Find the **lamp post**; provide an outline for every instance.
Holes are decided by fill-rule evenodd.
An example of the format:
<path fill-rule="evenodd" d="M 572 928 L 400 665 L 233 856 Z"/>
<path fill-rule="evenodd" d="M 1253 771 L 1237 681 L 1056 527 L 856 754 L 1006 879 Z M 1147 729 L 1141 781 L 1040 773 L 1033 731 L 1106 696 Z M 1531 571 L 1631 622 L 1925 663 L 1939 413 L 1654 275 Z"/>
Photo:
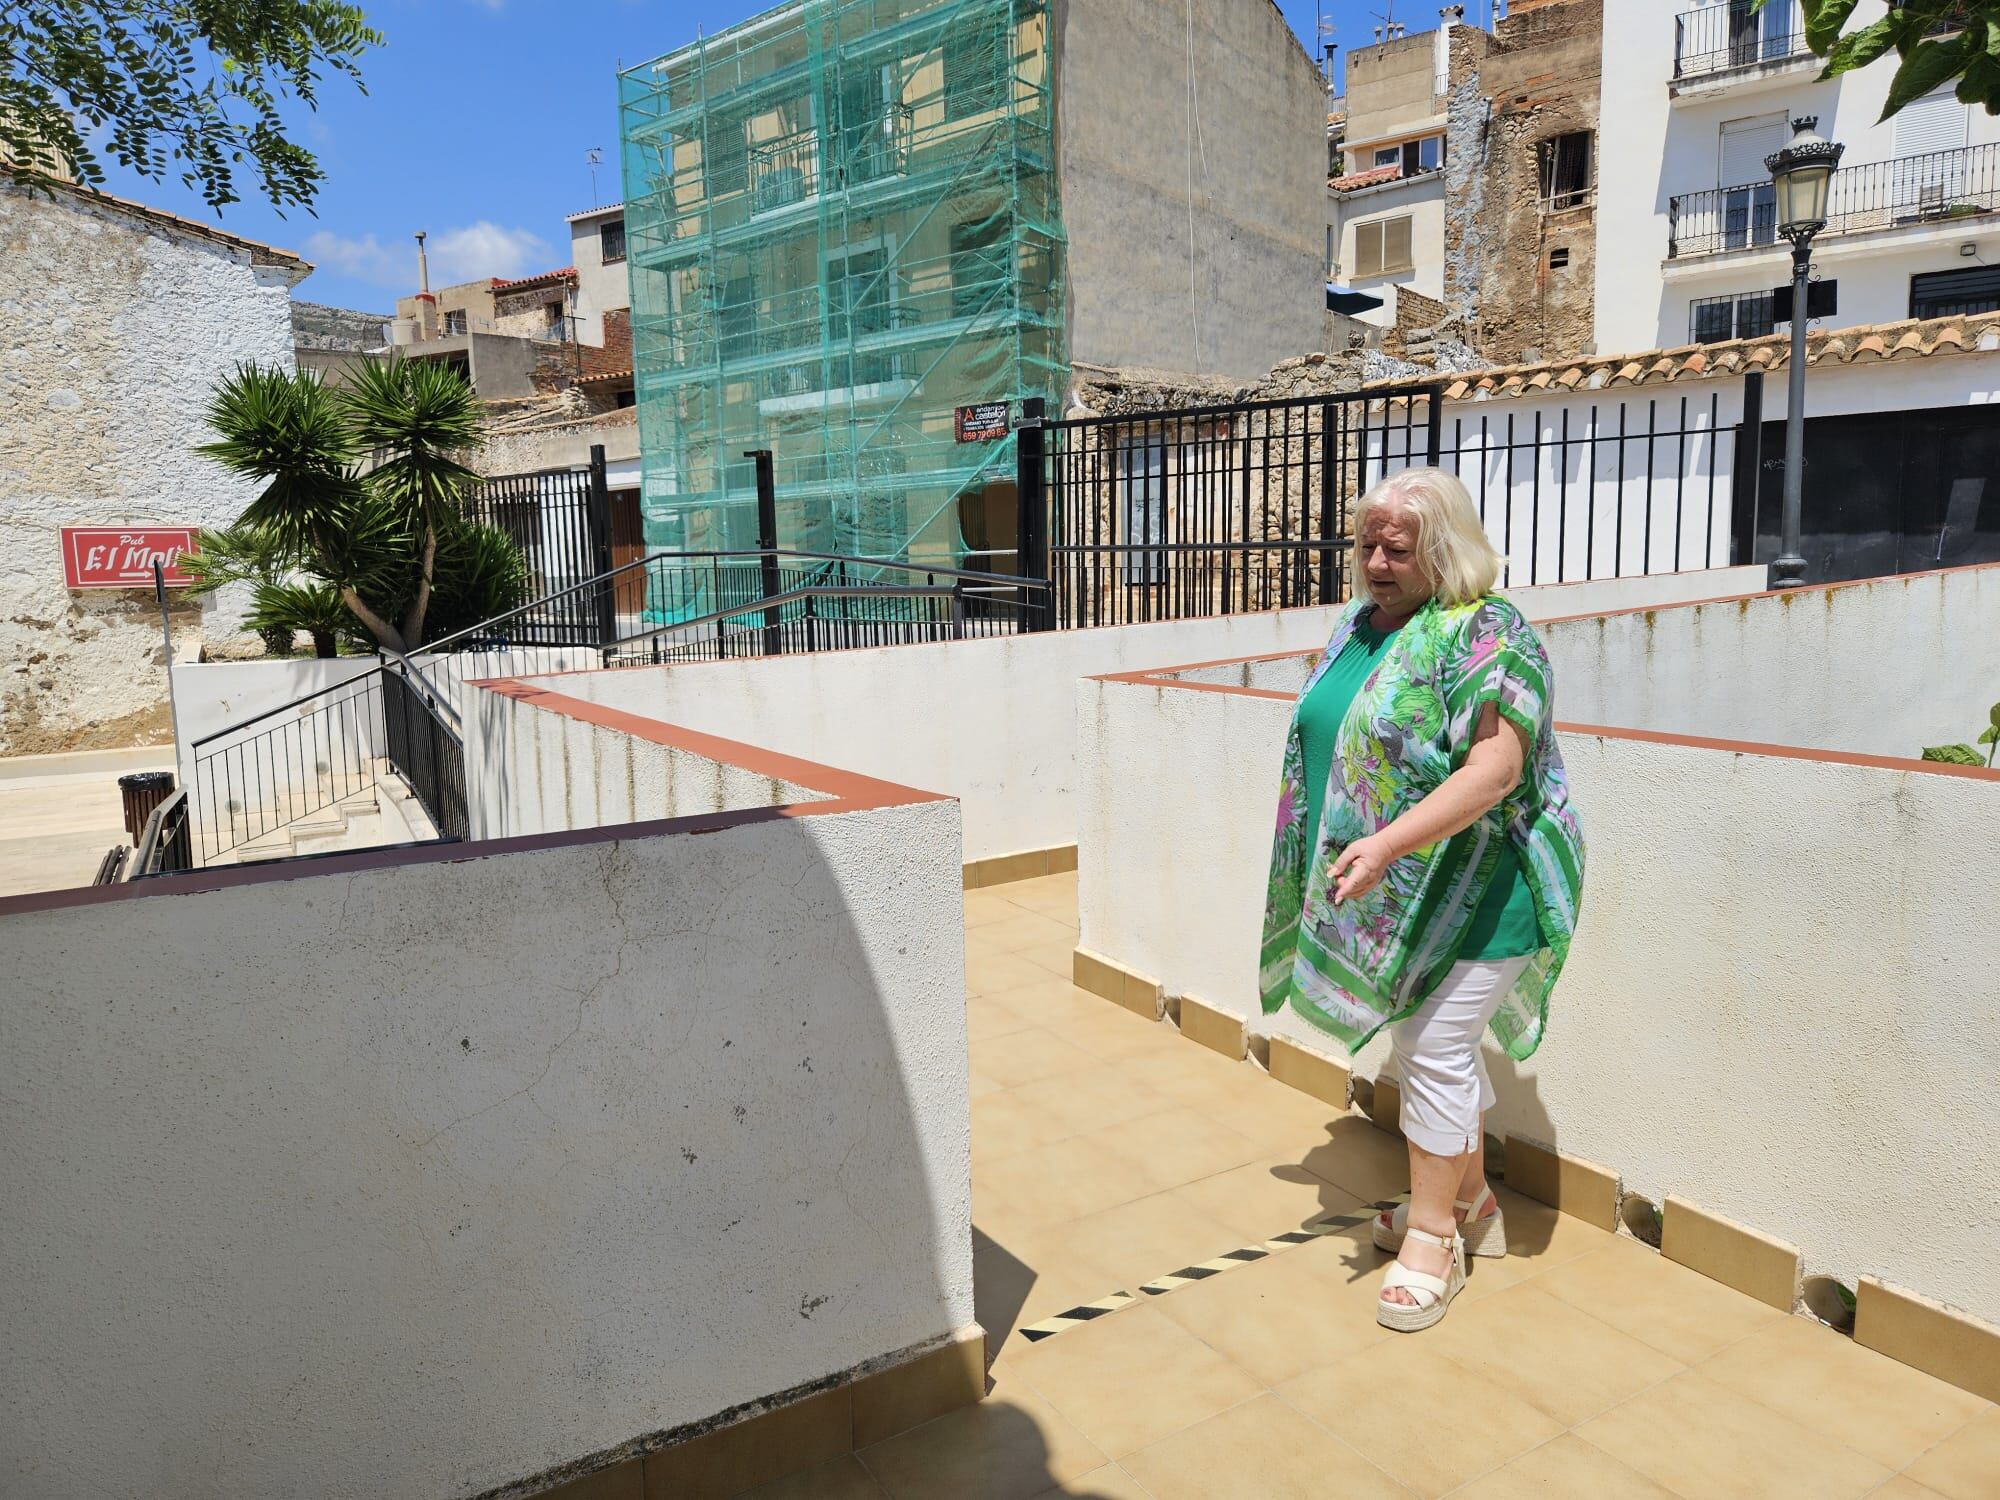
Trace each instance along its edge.
<path fill-rule="evenodd" d="M 1764 159 L 1775 187 L 1777 231 L 1792 244 L 1791 348 L 1788 393 L 1781 550 L 1771 567 L 1770 585 L 1777 589 L 1797 587 L 1805 582 L 1806 563 L 1801 553 L 1804 393 L 1806 370 L 1807 290 L 1812 238 L 1825 226 L 1831 178 L 1845 147 L 1816 135 L 1817 117 L 1805 116 L 1793 120 L 1794 136 L 1785 147 Z"/>

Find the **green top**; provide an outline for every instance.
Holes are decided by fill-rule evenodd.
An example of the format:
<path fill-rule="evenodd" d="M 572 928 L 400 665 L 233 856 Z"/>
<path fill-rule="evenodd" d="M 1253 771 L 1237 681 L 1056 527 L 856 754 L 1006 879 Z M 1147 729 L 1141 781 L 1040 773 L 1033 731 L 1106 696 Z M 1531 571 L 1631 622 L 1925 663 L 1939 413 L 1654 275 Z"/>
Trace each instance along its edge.
<path fill-rule="evenodd" d="M 1304 763 L 1306 803 L 1305 848 L 1315 848 L 1337 735 L 1348 710 L 1382 657 L 1395 633 L 1374 628 L 1371 610 L 1362 614 L 1338 654 L 1320 673 L 1298 708 L 1298 734 Z M 1523 873 L 1519 855 L 1511 841 L 1502 840 L 1498 866 L 1472 915 L 1458 957 L 1463 960 L 1493 960 L 1530 955 L 1543 946 L 1531 891 Z"/>

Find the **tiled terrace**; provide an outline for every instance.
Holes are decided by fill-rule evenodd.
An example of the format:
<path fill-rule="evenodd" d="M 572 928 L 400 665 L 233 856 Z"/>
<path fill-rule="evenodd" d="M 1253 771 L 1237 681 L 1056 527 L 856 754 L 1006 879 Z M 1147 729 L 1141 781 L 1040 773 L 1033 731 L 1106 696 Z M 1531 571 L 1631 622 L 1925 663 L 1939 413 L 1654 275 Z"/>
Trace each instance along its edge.
<path fill-rule="evenodd" d="M 1991 1500 L 2000 1490 L 2000 1408 L 1540 1204 L 1502 1190 L 1513 1253 L 1474 1264 L 1470 1283 L 1440 1328 L 1410 1337 L 1387 1333 L 1372 1317 L 1386 1259 L 1370 1247 L 1365 1221 L 1153 1297 L 1138 1290 L 1151 1279 L 1399 1193 L 1406 1187 L 1403 1144 L 1355 1112 L 1341 1113 L 1070 985 L 1076 877 L 1066 874 L 967 893 L 977 1302 L 994 1362 L 986 1401 L 749 1494 L 777 1497 L 1158 1497 L 1589 1497 Z M 1138 1293 L 1128 1305 L 1037 1342 L 1022 1335 L 1036 1321 L 1119 1292 Z"/>

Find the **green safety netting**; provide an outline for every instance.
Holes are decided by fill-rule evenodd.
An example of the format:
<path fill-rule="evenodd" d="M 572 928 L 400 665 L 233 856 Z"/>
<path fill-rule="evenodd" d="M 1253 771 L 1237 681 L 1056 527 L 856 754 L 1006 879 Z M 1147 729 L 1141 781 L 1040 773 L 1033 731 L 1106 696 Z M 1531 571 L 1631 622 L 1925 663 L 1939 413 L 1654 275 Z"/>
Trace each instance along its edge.
<path fill-rule="evenodd" d="M 621 74 L 621 132 L 646 539 L 649 547 L 710 550 L 757 545 L 754 448 L 774 451 L 781 547 L 979 567 L 1012 544 L 1015 439 L 957 442 L 952 414 L 959 405 L 1057 395 L 1065 369 L 1061 226 L 1053 157 L 1048 0 L 799 0 Z"/>

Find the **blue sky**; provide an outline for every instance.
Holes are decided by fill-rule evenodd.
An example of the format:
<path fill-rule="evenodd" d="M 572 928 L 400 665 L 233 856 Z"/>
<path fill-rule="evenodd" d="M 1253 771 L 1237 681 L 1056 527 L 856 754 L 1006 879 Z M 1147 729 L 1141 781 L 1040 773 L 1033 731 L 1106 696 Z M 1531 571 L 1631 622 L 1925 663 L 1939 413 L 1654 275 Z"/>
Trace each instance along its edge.
<path fill-rule="evenodd" d="M 328 173 L 313 217 L 295 210 L 286 218 L 251 197 L 223 211 L 221 228 L 303 252 L 318 268 L 295 292 L 302 299 L 385 312 L 415 287 L 413 230 L 426 229 L 434 285 L 485 275 L 518 276 L 568 263 L 565 215 L 593 206 L 588 150 L 602 148 L 595 195 L 600 203 L 618 200 L 616 69 L 649 59 L 768 7 L 762 0 L 381 0 L 366 9 L 387 43 L 364 59 L 367 96 L 338 81 L 326 83 L 317 114 L 294 107 L 288 116 Z M 174 182 L 151 183 L 111 166 L 109 191 L 198 219 L 216 220 L 199 196 Z M 1365 43 L 1389 0 L 1323 0 L 1342 48 Z M 1281 9 L 1314 54 L 1315 0 L 1282 0 Z M 1435 26 L 1438 0 L 1403 0 L 1396 17 L 1417 31 Z"/>

